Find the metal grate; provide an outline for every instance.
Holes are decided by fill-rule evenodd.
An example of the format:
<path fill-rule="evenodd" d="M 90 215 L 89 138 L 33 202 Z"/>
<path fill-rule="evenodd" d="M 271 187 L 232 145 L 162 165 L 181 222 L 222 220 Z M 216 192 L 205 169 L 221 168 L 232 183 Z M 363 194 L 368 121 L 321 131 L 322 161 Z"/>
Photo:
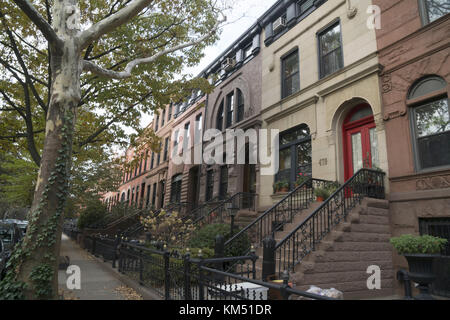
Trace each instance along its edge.
<path fill-rule="evenodd" d="M 447 239 L 448 241 L 446 247 L 443 251 L 441 257 L 435 260 L 434 265 L 434 271 L 438 277 L 432 285 L 432 290 L 433 294 L 441 296 L 450 297 L 450 218 L 433 218 L 431 219 L 420 219 L 419 222 L 421 235 L 430 235 Z"/>

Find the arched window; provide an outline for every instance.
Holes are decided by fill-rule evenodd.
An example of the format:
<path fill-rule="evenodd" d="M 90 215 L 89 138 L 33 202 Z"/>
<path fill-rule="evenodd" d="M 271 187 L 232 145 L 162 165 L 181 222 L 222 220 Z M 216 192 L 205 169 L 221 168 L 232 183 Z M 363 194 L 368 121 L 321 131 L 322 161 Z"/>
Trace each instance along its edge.
<path fill-rule="evenodd" d="M 312 174 L 312 158 L 311 156 L 312 152 L 310 130 L 306 123 L 299 126 L 288 130 L 280 134 L 280 159 L 279 157 L 280 165 L 280 169 L 275 178 L 276 182 L 288 182 L 292 188 L 300 173 L 309 176 Z"/>
<path fill-rule="evenodd" d="M 236 121 L 237 123 L 243 120 L 244 118 L 244 97 L 242 91 L 239 89 L 237 89 L 237 108 Z"/>
<path fill-rule="evenodd" d="M 217 113 L 216 122 L 216 128 L 220 131 L 224 130 L 223 129 L 224 110 L 224 102 L 222 101 L 220 105 Z"/>
<path fill-rule="evenodd" d="M 410 108 L 412 135 L 415 160 L 417 170 L 422 170 L 426 169 L 446 166 L 450 166 L 450 114 L 447 91 L 447 84 L 445 80 L 437 76 L 428 76 L 415 83 L 409 91 L 407 104 Z"/>

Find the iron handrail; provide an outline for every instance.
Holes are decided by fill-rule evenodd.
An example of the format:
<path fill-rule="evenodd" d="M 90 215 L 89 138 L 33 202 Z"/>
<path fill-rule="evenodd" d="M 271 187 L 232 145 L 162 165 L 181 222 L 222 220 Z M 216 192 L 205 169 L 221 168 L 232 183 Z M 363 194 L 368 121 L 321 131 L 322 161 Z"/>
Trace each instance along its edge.
<path fill-rule="evenodd" d="M 314 185 L 314 181 L 323 184 L 327 184 L 334 183 L 329 181 L 320 179 L 310 178 L 291 191 L 281 200 L 266 211 L 252 222 L 235 235 L 225 242 L 225 248 L 229 247 L 230 245 L 245 233 L 246 233 L 254 226 L 260 222 L 262 226 L 262 220 L 266 219 L 270 214 L 283 205 L 291 199 L 296 195 L 299 191 L 304 189 L 304 187 L 311 186 L 311 197 L 303 199 L 305 200 L 304 205 L 312 201 L 312 197 Z M 271 228 L 269 233 L 264 236 L 261 234 L 256 244 L 260 244 L 263 239 L 271 233 L 273 234 L 276 230 L 281 228 L 285 223 L 282 223 L 274 230 Z M 272 222 L 273 220 L 269 221 Z"/>
<path fill-rule="evenodd" d="M 255 193 L 238 192 L 232 196 L 227 199 L 223 200 L 221 200 L 219 205 L 209 211 L 207 214 L 200 217 L 195 220 L 194 219 L 194 224 L 198 224 L 199 223 L 205 219 L 210 217 L 211 215 L 217 211 L 222 209 L 226 204 L 232 204 L 234 200 L 235 200 L 241 196 L 247 197 L 248 196 L 255 197 L 258 195 Z M 254 204 L 255 206 L 255 202 L 253 202 Z"/>
<path fill-rule="evenodd" d="M 361 169 L 346 182 L 341 186 L 327 199 L 303 221 L 279 242 L 275 248 L 276 257 L 279 257 L 279 273 L 285 270 L 291 270 L 310 252 L 314 250 L 316 244 L 320 242 L 327 233 L 331 232 L 331 227 L 340 223 L 342 219 L 346 218 L 349 211 L 354 208 L 356 202 L 361 203 L 362 199 L 367 196 L 371 196 L 384 199 L 384 179 L 385 173 L 381 171 L 370 169 Z M 381 189 L 376 191 L 372 195 L 369 191 L 369 186 L 374 187 L 378 187 Z M 370 175 L 375 176 L 380 185 L 372 184 Z M 318 217 L 321 212 L 326 213 L 326 217 L 324 216 Z M 305 250 L 300 254 L 295 250 Z M 284 255 L 282 256 L 282 249 L 284 249 Z M 340 214 L 336 211 L 343 210 Z M 322 230 L 317 229 L 322 226 Z M 297 245 L 298 241 L 302 245 Z M 335 205 L 333 211 L 333 204 Z M 290 242 L 292 240 L 292 247 Z"/>

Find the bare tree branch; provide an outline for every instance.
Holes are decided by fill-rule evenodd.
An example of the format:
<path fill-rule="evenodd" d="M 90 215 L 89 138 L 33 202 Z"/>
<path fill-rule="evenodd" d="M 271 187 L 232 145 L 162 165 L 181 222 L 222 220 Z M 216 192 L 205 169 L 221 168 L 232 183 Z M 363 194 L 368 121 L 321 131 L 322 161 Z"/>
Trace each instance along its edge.
<path fill-rule="evenodd" d="M 56 33 L 51 26 L 40 14 L 31 3 L 27 0 L 13 0 L 17 5 L 38 28 L 42 33 L 47 40 L 52 46 L 52 47 L 56 49 L 58 48 L 62 48 L 63 40 L 58 37 Z"/>
<path fill-rule="evenodd" d="M 80 41 L 80 45 L 82 49 L 86 48 L 88 46 L 92 43 L 97 40 L 103 35 L 111 31 L 127 22 L 139 14 L 143 9 L 151 4 L 153 0 L 135 0 L 127 6 L 119 10 L 119 11 L 100 21 L 81 33 L 79 37 Z"/>
<path fill-rule="evenodd" d="M 132 76 L 132 70 L 138 65 L 151 63 L 160 57 L 164 55 L 184 49 L 189 47 L 194 46 L 204 41 L 215 33 L 223 22 L 226 21 L 226 17 L 223 17 L 223 19 L 218 20 L 214 27 L 207 33 L 199 38 L 161 51 L 150 57 L 135 59 L 128 63 L 124 71 L 120 72 L 105 69 L 99 66 L 92 62 L 84 60 L 83 63 L 83 70 L 96 74 L 103 77 L 114 79 L 123 79 L 128 78 Z"/>

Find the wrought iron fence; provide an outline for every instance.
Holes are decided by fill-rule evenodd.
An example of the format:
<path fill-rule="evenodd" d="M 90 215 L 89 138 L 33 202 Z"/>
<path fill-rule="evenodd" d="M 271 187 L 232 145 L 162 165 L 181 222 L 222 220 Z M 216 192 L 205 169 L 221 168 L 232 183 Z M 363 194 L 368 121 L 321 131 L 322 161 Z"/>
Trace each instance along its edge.
<path fill-rule="evenodd" d="M 367 169 L 361 169 L 352 178 L 339 188 L 317 209 L 282 240 L 276 245 L 275 252 L 278 263 L 278 274 L 280 274 L 285 270 L 293 270 L 296 265 L 301 262 L 303 258 L 311 252 L 315 250 L 315 246 L 337 225 L 342 221 L 346 220 L 348 214 L 358 203 L 359 205 L 364 197 L 370 197 L 384 200 L 385 196 L 384 181 L 385 173 L 379 171 Z"/>
<path fill-rule="evenodd" d="M 283 299 L 287 299 L 297 296 L 311 299 L 332 300 L 331 298 L 316 295 L 293 289 L 289 286 L 288 275 L 284 275 L 284 281 L 283 285 L 256 280 L 256 272 L 255 265 L 258 258 L 255 254 L 248 256 L 205 259 L 191 258 L 189 254 L 184 256 L 166 251 L 156 250 L 130 244 L 122 243 L 120 247 L 119 266 L 120 272 L 137 281 L 143 286 L 153 289 L 163 298 L 167 300 L 267 300 L 276 297 Z M 240 267 L 231 272 L 223 271 L 225 265 L 239 262 Z"/>

